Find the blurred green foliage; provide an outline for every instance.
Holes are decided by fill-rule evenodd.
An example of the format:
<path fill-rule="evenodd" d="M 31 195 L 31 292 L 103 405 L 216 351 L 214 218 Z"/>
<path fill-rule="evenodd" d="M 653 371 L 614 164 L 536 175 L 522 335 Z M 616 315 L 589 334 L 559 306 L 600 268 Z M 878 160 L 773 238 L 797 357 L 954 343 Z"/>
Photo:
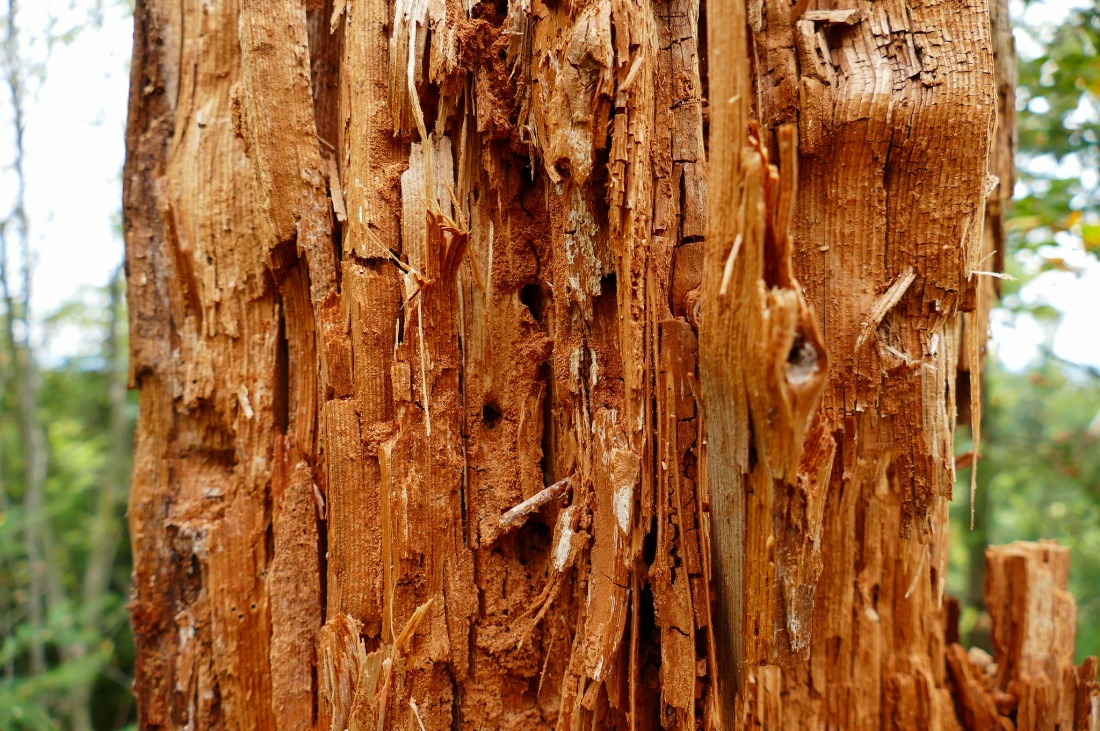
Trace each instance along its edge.
<path fill-rule="evenodd" d="M 31 4 L 8 0 L 0 11 L 0 173 L 3 195 L 0 201 L 0 730 L 117 729 L 132 725 L 137 714 L 130 690 L 134 651 L 125 604 L 129 593 L 129 550 L 124 517 L 136 407 L 126 391 L 127 318 L 121 269 L 105 288 L 78 293 L 61 310 L 44 320 L 30 309 L 36 250 L 27 205 L 28 165 L 25 135 L 29 112 L 45 81 L 51 49 L 101 25 L 104 0 L 69 3 L 68 25 L 59 22 L 54 3 Z"/>
<path fill-rule="evenodd" d="M 1016 31 L 1020 53 L 1017 95 L 1019 150 L 1017 158 L 1019 181 L 1014 206 L 1007 223 L 1014 255 L 1030 265 L 1030 274 L 1067 268 L 1064 246 L 1081 247 L 1094 256 L 1100 256 L 1100 187 L 1096 173 L 1100 170 L 1100 63 L 1096 52 L 1100 49 L 1100 3 L 1096 2 L 1070 10 L 1064 22 L 1029 25 L 1017 18 Z M 1031 3 L 1031 7 L 1056 9 L 1057 3 Z M 1010 288 L 1008 305 L 1012 304 Z"/>
<path fill-rule="evenodd" d="M 45 428 L 47 464 L 45 484 L 46 512 L 37 518 L 49 524 L 52 543 L 47 552 L 49 566 L 36 569 L 55 572 L 60 583 L 60 600 L 50 602 L 48 615 L 40 626 L 29 620 L 26 609 L 34 563 L 28 554 L 24 529 L 29 518 L 24 505 L 23 485 L 27 465 L 15 417 L 20 382 L 10 376 L 11 354 L 0 348 L 0 398 L 0 730 L 72 728 L 69 711 L 76 689 L 88 690 L 91 721 L 97 729 L 119 729 L 136 720 L 130 688 L 134 651 L 125 604 L 129 593 L 129 550 L 121 504 L 115 503 L 104 536 L 92 529 L 104 491 L 116 489 L 130 472 L 130 445 L 137 406 L 131 395 L 122 403 L 124 450 L 117 449 L 112 379 L 117 377 L 114 349 L 125 353 L 125 312 L 120 298 L 113 317 L 107 290 L 91 290 L 46 321 L 47 353 L 51 338 L 85 344 L 52 364 L 40 356 L 38 416 Z M 90 564 L 95 560 L 96 540 L 114 542 L 118 552 L 110 556 L 105 591 L 88 592 L 85 583 Z M 35 645 L 44 645 L 48 664 L 45 672 L 31 672 L 31 651 Z M 112 328 L 118 337 L 113 345 L 109 336 Z M 122 464 L 111 463 L 121 454 Z"/>
<path fill-rule="evenodd" d="M 951 592 L 967 602 L 960 624 L 972 643 L 988 647 L 988 621 L 980 614 L 982 583 L 981 562 L 985 547 L 1020 540 L 1055 539 L 1072 549 L 1071 590 L 1079 606 L 1077 657 L 1100 654 L 1100 379 L 1094 371 L 1063 363 L 1047 353 L 1032 369 L 1014 374 L 993 361 L 987 364 L 985 410 L 974 531 L 969 531 L 969 470 L 960 471 L 957 498 L 953 505 L 952 570 L 948 573 Z"/>

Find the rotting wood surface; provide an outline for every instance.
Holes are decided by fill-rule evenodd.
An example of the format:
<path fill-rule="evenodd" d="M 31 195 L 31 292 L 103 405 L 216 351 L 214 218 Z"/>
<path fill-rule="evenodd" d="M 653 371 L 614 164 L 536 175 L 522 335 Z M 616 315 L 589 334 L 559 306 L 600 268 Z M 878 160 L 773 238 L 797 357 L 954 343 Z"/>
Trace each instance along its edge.
<path fill-rule="evenodd" d="M 866 2 L 838 8 L 721 0 L 705 15 L 694 0 L 511 1 L 435 0 L 138 0 L 125 199 L 133 380 L 142 397 L 130 509 L 139 708 L 142 728 L 261 729 L 813 728 L 954 727 L 941 616 L 962 311 L 980 313 L 970 338 L 975 389 L 987 307 L 972 275 L 1001 209 L 985 208 L 995 97 L 988 8 L 982 3 Z"/>

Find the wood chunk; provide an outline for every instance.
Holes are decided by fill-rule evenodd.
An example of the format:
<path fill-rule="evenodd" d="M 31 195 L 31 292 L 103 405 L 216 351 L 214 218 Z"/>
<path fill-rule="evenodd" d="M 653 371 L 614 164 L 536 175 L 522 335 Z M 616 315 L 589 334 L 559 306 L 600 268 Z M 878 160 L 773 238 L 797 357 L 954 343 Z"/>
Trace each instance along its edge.
<path fill-rule="evenodd" d="M 984 599 L 992 622 L 992 643 L 998 669 L 994 679 L 996 689 L 1013 697 L 1017 705 L 1017 728 L 1023 731 L 1053 728 L 1089 727 L 1085 723 L 1096 723 L 1089 714 L 1100 695 L 1096 689 L 1096 664 L 1087 662 L 1078 669 L 1073 664 L 1077 616 L 1076 603 L 1068 591 L 1070 550 L 1052 541 L 1041 541 L 1037 543 L 1021 542 L 986 549 L 987 574 Z"/>
<path fill-rule="evenodd" d="M 979 670 L 972 665 L 964 648 L 958 644 L 953 644 L 948 647 L 945 656 L 953 684 L 956 711 L 965 728 L 972 729 L 1002 729 L 1010 731 L 1014 728 L 1010 720 L 999 715 L 995 702 L 978 679 Z"/>
<path fill-rule="evenodd" d="M 377 460 L 369 459 L 364 452 L 359 420 L 354 399 L 332 399 L 325 403 L 325 434 L 328 445 L 328 494 L 327 499 L 329 538 L 328 555 L 328 616 L 344 613 L 363 623 L 372 635 L 380 630 L 382 614 L 382 546 L 379 531 L 361 531 L 361 525 L 381 524 L 380 483 Z M 369 467 L 372 479 L 366 479 Z"/>
<path fill-rule="evenodd" d="M 307 464 L 301 461 L 290 466 L 284 448 L 278 458 L 273 477 L 273 490 L 280 487 L 274 519 L 274 554 L 269 575 L 272 656 L 281 659 L 271 665 L 272 709 L 280 731 L 307 728 L 312 722 L 315 694 L 313 658 L 315 649 L 314 644 L 322 620 L 317 514 L 313 496 L 314 484 Z"/>

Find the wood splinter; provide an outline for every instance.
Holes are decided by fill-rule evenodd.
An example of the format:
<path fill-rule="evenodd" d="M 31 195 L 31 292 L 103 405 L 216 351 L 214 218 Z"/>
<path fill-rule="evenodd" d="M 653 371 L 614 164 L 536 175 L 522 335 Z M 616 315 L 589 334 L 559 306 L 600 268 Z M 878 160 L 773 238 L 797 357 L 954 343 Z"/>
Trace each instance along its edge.
<path fill-rule="evenodd" d="M 543 489 L 501 515 L 500 520 L 501 527 L 505 532 L 523 524 L 528 516 L 549 502 L 564 496 L 571 486 L 572 476 L 563 479 Z"/>
<path fill-rule="evenodd" d="M 856 25 L 860 20 L 860 11 L 857 7 L 851 9 L 829 10 L 819 10 L 807 11 L 801 15 L 802 19 L 816 23 L 828 25 Z"/>
<path fill-rule="evenodd" d="M 904 270 L 887 290 L 873 305 L 855 346 L 857 350 L 866 342 L 879 326 L 889 311 L 900 302 L 909 287 L 916 279 L 916 271 L 911 265 Z"/>

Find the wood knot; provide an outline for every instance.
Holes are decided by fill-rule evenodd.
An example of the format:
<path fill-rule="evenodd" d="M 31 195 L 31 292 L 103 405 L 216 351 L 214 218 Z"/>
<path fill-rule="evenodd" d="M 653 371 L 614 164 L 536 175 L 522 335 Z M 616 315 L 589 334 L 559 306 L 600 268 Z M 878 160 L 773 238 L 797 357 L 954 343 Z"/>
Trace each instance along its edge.
<path fill-rule="evenodd" d="M 787 358 L 788 366 L 786 377 L 789 384 L 795 387 L 802 386 L 812 379 L 819 372 L 821 359 L 818 349 L 813 343 L 805 338 L 802 334 L 798 334 L 795 339 Z"/>

